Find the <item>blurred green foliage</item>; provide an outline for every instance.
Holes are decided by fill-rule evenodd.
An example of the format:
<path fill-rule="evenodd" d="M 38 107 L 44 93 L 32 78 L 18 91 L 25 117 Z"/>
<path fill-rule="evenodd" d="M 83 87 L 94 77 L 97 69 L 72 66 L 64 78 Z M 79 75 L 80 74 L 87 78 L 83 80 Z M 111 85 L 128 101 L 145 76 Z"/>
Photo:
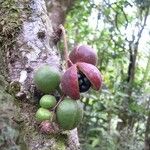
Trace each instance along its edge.
<path fill-rule="evenodd" d="M 150 106 L 150 77 L 149 73 L 150 67 L 150 56 L 149 43 L 148 39 L 143 45 L 144 36 L 143 32 L 149 33 L 150 29 L 146 24 L 147 18 L 149 15 L 149 7 L 141 10 L 141 6 L 143 6 L 143 1 L 116 0 L 111 2 L 106 0 L 102 1 L 93 1 L 85 0 L 83 1 L 78 1 L 69 13 L 67 17 L 65 27 L 67 31 L 69 42 L 69 49 L 71 50 L 76 44 L 90 44 L 97 52 L 98 58 L 98 62 L 97 66 L 103 75 L 103 86 L 101 91 L 96 92 L 92 89 L 87 93 L 83 94 L 82 100 L 84 104 L 84 108 L 85 112 L 83 121 L 79 128 L 79 131 L 82 149 L 85 150 L 127 150 L 125 149 L 140 150 L 144 147 L 144 137 L 146 125 L 146 119 L 147 119 Z M 134 59 L 130 58 L 134 55 Z M 133 70 L 133 74 L 129 72 Z"/>

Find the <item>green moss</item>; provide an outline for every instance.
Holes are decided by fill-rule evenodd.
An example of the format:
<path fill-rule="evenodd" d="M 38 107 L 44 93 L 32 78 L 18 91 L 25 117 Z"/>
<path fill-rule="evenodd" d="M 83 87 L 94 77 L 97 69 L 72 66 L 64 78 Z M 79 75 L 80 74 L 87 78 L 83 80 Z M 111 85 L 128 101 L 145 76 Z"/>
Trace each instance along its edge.
<path fill-rule="evenodd" d="M 16 149 L 16 150 L 19 149 L 19 145 L 16 144 L 17 138 L 18 140 L 19 132 L 19 127 L 17 123 L 11 118 L 13 118 L 18 115 L 18 113 L 19 109 L 15 106 L 13 102 L 14 102 L 14 98 L 12 96 L 5 92 L 5 90 L 8 84 L 4 79 L 4 77 L 0 76 L 0 109 L 0 142 L 0 148 L 4 150 L 7 149 L 7 150 Z"/>
<path fill-rule="evenodd" d="M 66 150 L 66 149 L 67 135 L 61 134 L 59 134 L 59 138 L 55 138 L 57 139 L 53 147 L 52 146 L 52 150 Z M 58 135 L 57 134 L 57 136 L 58 136 Z"/>
<path fill-rule="evenodd" d="M 6 59 L 6 53 L 9 54 L 8 58 L 13 59 L 10 57 L 13 57 L 11 52 L 15 50 L 15 46 L 17 34 L 18 34 L 21 28 L 21 23 L 22 23 L 20 15 L 21 13 L 21 11 L 16 0 L 3 0 L 1 1 L 0 2 L 0 15 L 1 13 L 0 22 L 0 51 L 1 49 L 0 58 L 0 74 L 5 75 L 6 78 L 7 76 L 8 71 L 7 67 L 8 63 L 8 59 Z"/>
<path fill-rule="evenodd" d="M 66 150 L 66 145 L 65 147 L 64 141 L 57 141 L 57 144 L 54 148 L 54 150 Z"/>

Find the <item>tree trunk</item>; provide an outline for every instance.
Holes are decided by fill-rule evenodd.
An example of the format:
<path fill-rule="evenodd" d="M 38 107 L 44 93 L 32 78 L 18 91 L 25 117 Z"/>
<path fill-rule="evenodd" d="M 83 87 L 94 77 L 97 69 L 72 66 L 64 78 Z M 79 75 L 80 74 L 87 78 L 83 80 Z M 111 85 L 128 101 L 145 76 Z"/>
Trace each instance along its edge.
<path fill-rule="evenodd" d="M 50 1 L 46 0 L 31 0 L 33 1 L 25 0 L 0 0 L 0 12 L 1 16 L 0 21 L 0 81 L 0 147 L 1 150 L 11 150 L 9 149 L 22 150 L 64 150 L 68 149 L 75 150 L 79 149 L 79 143 L 77 134 L 77 130 L 75 129 L 67 133 L 51 134 L 47 135 L 40 132 L 37 124 L 35 120 L 35 113 L 37 109 L 37 102 L 36 98 L 39 94 L 35 87 L 33 83 L 33 73 L 36 68 L 42 64 L 47 63 L 57 68 L 61 71 L 62 69 L 59 51 L 56 44 L 60 39 L 60 35 L 57 29 L 59 25 L 64 23 L 66 14 L 67 12 L 73 4 L 74 0 L 54 0 Z"/>
<path fill-rule="evenodd" d="M 150 112 L 149 110 L 149 115 L 148 116 L 146 125 L 145 138 L 145 146 L 144 150 L 150 150 Z"/>

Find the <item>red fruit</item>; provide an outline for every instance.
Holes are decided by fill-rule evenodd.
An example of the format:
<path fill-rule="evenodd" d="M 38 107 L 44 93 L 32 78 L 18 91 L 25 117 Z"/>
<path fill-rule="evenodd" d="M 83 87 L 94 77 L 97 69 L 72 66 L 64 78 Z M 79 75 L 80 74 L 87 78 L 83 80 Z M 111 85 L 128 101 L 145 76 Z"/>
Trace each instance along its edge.
<path fill-rule="evenodd" d="M 96 65 L 97 61 L 97 56 L 95 51 L 94 50 L 94 49 L 87 45 L 81 45 L 76 47 L 71 51 L 71 52 L 69 56 L 70 59 L 74 64 L 78 62 L 84 62 L 89 63 L 95 65 Z"/>
<path fill-rule="evenodd" d="M 79 91 L 78 81 L 77 70 L 76 64 L 72 66 L 68 69 L 66 71 L 62 77 L 61 83 L 62 89 L 63 92 L 67 95 L 74 99 L 78 99 L 80 98 Z"/>
<path fill-rule="evenodd" d="M 63 93 L 76 100 L 80 98 L 80 92 L 87 91 L 80 87 L 80 84 L 83 86 L 83 84 L 85 85 L 84 86 L 88 86 L 86 89 L 88 90 L 89 88 L 89 81 L 90 83 L 91 87 L 96 90 L 99 90 L 102 84 L 102 79 L 101 75 L 99 71 L 94 65 L 83 62 L 78 62 L 66 70 L 66 71 L 62 77 L 61 84 L 62 89 Z M 84 82 L 84 80 L 89 80 L 87 81 Z M 81 83 L 79 83 L 83 81 L 84 83 Z M 83 91 L 81 91 L 82 89 Z M 82 75 L 79 75 L 80 74 Z M 81 79 L 82 78 L 84 79 Z"/>
<path fill-rule="evenodd" d="M 83 63 L 77 63 L 77 65 L 79 69 L 87 78 L 91 83 L 93 89 L 98 90 L 100 89 L 102 82 L 102 78 L 100 73 L 98 69 L 93 65 L 87 63 L 81 62 Z"/>

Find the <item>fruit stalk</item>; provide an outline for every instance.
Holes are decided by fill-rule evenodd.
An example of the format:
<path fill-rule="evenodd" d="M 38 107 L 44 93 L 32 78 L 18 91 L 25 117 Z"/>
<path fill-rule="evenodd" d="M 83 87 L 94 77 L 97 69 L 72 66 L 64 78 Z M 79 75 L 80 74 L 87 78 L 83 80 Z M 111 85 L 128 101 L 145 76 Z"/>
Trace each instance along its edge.
<path fill-rule="evenodd" d="M 65 29 L 62 24 L 59 26 L 62 31 L 63 36 L 64 48 L 64 55 L 66 63 L 66 68 L 68 68 L 68 62 L 69 58 L 68 55 L 68 51 L 67 38 Z"/>
<path fill-rule="evenodd" d="M 65 94 L 63 94 L 60 99 L 57 103 L 53 109 L 55 111 L 57 107 L 64 98 L 65 96 Z"/>

